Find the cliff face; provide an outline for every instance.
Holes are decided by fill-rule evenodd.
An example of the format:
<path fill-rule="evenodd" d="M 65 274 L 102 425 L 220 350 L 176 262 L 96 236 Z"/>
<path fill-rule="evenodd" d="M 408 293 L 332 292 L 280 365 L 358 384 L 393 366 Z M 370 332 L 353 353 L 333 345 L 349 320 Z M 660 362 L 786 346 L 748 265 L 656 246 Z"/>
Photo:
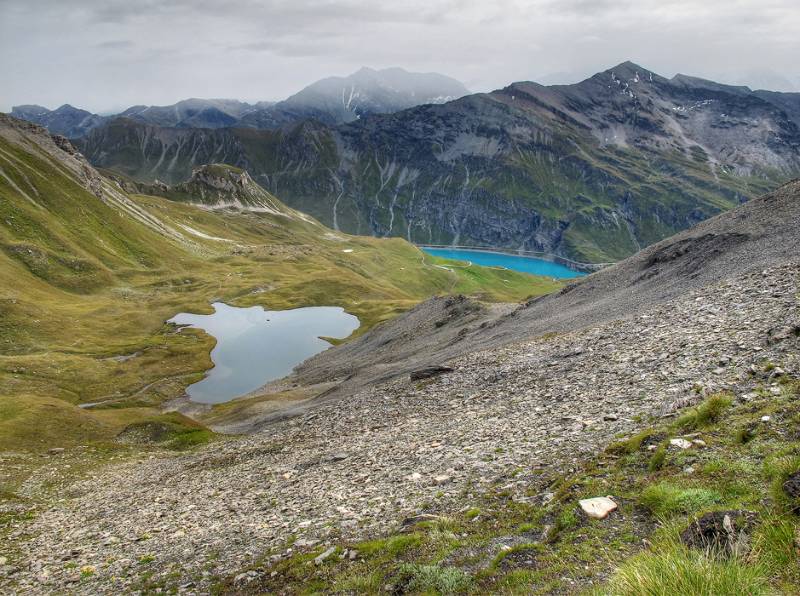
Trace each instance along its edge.
<path fill-rule="evenodd" d="M 770 189 L 800 172 L 800 135 L 795 94 L 767 94 L 682 76 L 666 79 L 628 62 L 575 85 L 546 87 L 533 83 L 518 83 L 493 93 L 473 95 L 441 105 L 425 105 L 392 114 L 375 115 L 335 127 L 310 120 L 272 131 L 247 129 L 187 130 L 160 128 L 119 120 L 92 131 L 81 146 L 92 163 L 119 170 L 138 179 L 177 182 L 187 179 L 196 165 L 224 162 L 247 170 L 257 182 L 289 204 L 340 230 L 364 234 L 400 236 L 414 242 L 495 246 L 552 252 L 583 260 L 614 261 Z"/>

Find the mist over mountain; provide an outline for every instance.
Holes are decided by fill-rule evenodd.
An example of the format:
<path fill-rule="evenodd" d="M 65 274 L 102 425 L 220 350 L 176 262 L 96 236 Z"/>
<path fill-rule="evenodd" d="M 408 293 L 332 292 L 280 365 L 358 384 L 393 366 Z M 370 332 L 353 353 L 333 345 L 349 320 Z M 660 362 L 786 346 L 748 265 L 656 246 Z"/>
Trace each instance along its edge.
<path fill-rule="evenodd" d="M 434 73 L 411 73 L 399 68 L 376 70 L 364 67 L 348 77 L 331 77 L 318 81 L 285 100 L 264 110 L 255 111 L 242 118 L 241 124 L 261 128 L 272 128 L 284 123 L 307 118 L 314 118 L 326 124 L 335 124 L 349 122 L 371 114 L 390 113 L 423 104 L 441 104 L 469 94 L 463 84 L 449 77 Z"/>

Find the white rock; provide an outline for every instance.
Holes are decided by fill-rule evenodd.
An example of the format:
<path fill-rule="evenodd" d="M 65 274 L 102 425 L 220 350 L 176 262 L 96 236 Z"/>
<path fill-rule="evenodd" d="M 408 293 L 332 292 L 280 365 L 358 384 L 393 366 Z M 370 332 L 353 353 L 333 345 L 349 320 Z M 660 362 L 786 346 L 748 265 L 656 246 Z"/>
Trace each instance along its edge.
<path fill-rule="evenodd" d="M 771 416 L 767 415 L 763 415 L 760 421 L 765 423 L 770 421 L 771 420 Z"/>
<path fill-rule="evenodd" d="M 674 438 L 670 440 L 670 445 L 678 447 L 681 449 L 688 449 L 692 447 L 692 443 L 686 439 L 680 438 Z"/>
<path fill-rule="evenodd" d="M 336 551 L 336 547 L 332 546 L 325 551 L 316 557 L 314 560 L 315 565 L 320 565 Z"/>
<path fill-rule="evenodd" d="M 579 504 L 585 514 L 592 518 L 599 519 L 603 519 L 608 516 L 609 513 L 617 509 L 618 505 L 609 497 L 596 497 L 594 498 L 584 499 L 579 501 Z"/>
<path fill-rule="evenodd" d="M 704 440 L 700 439 L 695 439 L 691 440 L 692 444 L 698 447 L 705 447 L 707 444 Z"/>

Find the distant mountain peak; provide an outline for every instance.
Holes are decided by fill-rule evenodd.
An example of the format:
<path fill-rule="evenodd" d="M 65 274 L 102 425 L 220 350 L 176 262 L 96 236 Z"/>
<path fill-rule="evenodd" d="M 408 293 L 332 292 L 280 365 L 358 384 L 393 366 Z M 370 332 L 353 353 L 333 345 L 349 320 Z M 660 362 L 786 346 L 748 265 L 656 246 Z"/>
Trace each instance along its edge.
<path fill-rule="evenodd" d="M 602 74 L 609 74 L 614 78 L 630 82 L 653 81 L 655 78 L 664 79 L 654 72 L 631 61 L 626 61 L 606 70 Z"/>
<path fill-rule="evenodd" d="M 278 113 L 283 109 L 302 110 L 309 115 L 331 124 L 356 120 L 365 115 L 396 112 L 419 105 L 432 103 L 439 104 L 459 98 L 470 93 L 462 83 L 450 77 L 436 73 L 423 73 L 411 72 L 399 67 L 391 67 L 378 70 L 364 66 L 349 76 L 328 77 L 313 83 L 273 108 L 273 112 Z"/>

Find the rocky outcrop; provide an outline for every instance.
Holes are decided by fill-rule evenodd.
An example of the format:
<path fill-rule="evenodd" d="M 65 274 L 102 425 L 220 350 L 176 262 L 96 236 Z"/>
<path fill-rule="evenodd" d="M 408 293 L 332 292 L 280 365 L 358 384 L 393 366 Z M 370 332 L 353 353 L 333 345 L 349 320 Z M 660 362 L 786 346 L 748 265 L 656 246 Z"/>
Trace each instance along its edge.
<path fill-rule="evenodd" d="M 211 164 L 196 168 L 188 181 L 172 186 L 154 184 L 144 186 L 141 191 L 213 209 L 227 208 L 268 213 L 290 217 L 311 219 L 288 208 L 254 181 L 246 171 L 223 164 Z"/>

